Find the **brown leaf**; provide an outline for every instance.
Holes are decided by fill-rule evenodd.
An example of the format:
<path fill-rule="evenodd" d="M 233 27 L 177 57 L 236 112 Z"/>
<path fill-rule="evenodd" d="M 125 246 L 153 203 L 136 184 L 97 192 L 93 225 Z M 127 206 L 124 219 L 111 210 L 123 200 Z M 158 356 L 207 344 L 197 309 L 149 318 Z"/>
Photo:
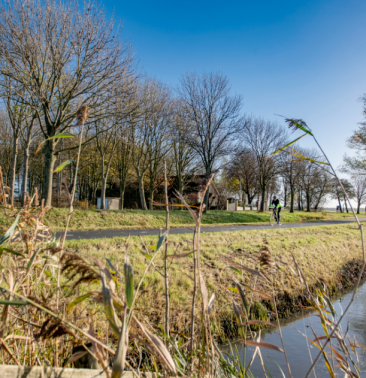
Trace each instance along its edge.
<path fill-rule="evenodd" d="M 183 254 L 179 254 L 169 255 L 165 256 L 168 258 L 172 258 L 176 259 L 185 257 L 190 255 L 195 252 L 193 251 L 191 251 L 191 252 Z"/>
<path fill-rule="evenodd" d="M 256 347 L 269 349 L 277 351 L 284 353 L 282 349 L 273 344 L 265 342 L 258 342 L 251 340 L 247 340 L 244 342 L 248 345 L 250 345 Z"/>
<path fill-rule="evenodd" d="M 208 294 L 206 286 L 203 278 L 201 274 L 200 275 L 199 277 L 200 281 L 200 286 L 202 297 L 203 302 L 204 306 L 204 311 L 207 311 L 208 309 Z"/>
<path fill-rule="evenodd" d="M 81 358 L 89 352 L 85 351 L 80 351 L 78 352 L 77 352 L 72 355 L 71 356 L 68 361 L 68 363 L 71 363 L 76 361 Z"/>
<path fill-rule="evenodd" d="M 175 364 L 169 352 L 162 341 L 156 336 L 153 334 L 146 328 L 135 318 L 134 319 L 150 342 L 152 344 L 163 360 L 168 368 L 174 373 L 176 373 L 176 369 Z"/>
<path fill-rule="evenodd" d="M 232 264 L 238 268 L 246 271 L 252 274 L 256 275 L 265 280 L 268 281 L 268 279 L 261 273 L 257 270 L 246 267 L 238 263 L 232 262 Z"/>

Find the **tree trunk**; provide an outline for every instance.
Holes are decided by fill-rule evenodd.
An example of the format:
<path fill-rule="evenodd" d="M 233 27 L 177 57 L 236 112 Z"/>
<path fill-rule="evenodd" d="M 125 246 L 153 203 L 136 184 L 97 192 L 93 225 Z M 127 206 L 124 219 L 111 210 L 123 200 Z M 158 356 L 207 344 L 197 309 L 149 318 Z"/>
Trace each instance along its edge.
<path fill-rule="evenodd" d="M 361 201 L 357 201 L 357 214 L 360 214 L 360 211 Z"/>
<path fill-rule="evenodd" d="M 14 197 L 15 183 L 16 171 L 16 167 L 18 152 L 18 146 L 19 136 L 17 132 L 13 133 L 13 143 L 12 158 L 11 162 L 10 181 L 9 185 L 10 189 L 10 204 L 13 205 L 14 203 Z"/>
<path fill-rule="evenodd" d="M 28 177 L 28 173 L 29 155 L 29 144 L 25 147 L 24 151 L 23 162 L 23 179 L 22 186 L 21 199 L 22 197 L 21 206 L 23 207 L 25 203 L 25 192 L 27 192 Z"/>
<path fill-rule="evenodd" d="M 153 185 L 150 185 L 150 189 L 149 202 L 149 210 L 153 210 L 153 206 L 154 194 L 154 189 Z"/>
<path fill-rule="evenodd" d="M 292 188 L 290 188 L 290 213 L 294 213 L 294 189 Z"/>
<path fill-rule="evenodd" d="M 340 209 L 340 212 L 343 213 L 341 202 L 340 198 L 341 197 L 337 196 Z"/>
<path fill-rule="evenodd" d="M 177 175 L 177 185 L 178 191 L 183 197 L 183 180 L 182 175 L 183 174 L 179 173 Z M 183 210 L 183 207 L 179 207 L 178 210 Z M 179 200 L 179 203 L 182 204 L 182 202 L 183 201 Z"/>
<path fill-rule="evenodd" d="M 310 212 L 310 196 L 308 192 L 306 192 L 307 209 L 307 210 L 305 211 Z"/>
<path fill-rule="evenodd" d="M 140 202 L 142 210 L 147 210 L 146 202 L 145 197 L 144 186 L 143 179 L 143 175 L 138 175 L 139 192 L 140 196 Z"/>
<path fill-rule="evenodd" d="M 345 197 L 344 200 L 347 214 L 349 212 L 347 204 L 347 201 Z"/>
<path fill-rule="evenodd" d="M 61 194 L 62 172 L 61 170 L 57 175 L 57 195 L 59 195 Z M 61 163 L 62 155 L 62 153 L 59 153 L 58 156 L 58 167 Z M 60 144 L 60 149 L 64 148 L 63 147 L 63 139 L 61 139 Z"/>
<path fill-rule="evenodd" d="M 52 195 L 53 177 L 54 165 L 55 161 L 54 150 L 54 144 L 53 140 L 47 140 L 45 144 L 45 149 L 44 153 L 45 159 L 44 175 L 42 191 L 42 197 L 45 201 L 45 206 L 52 206 Z"/>
<path fill-rule="evenodd" d="M 286 207 L 287 203 L 287 186 L 285 186 L 284 189 L 284 207 Z M 291 213 L 291 210 L 290 211 Z"/>
<path fill-rule="evenodd" d="M 260 212 L 264 212 L 265 206 L 265 199 L 266 187 L 265 185 L 261 185 L 261 193 L 262 195 L 260 207 Z"/>
<path fill-rule="evenodd" d="M 125 189 L 123 186 L 123 190 L 121 187 L 120 190 L 120 210 L 124 210 L 124 201 Z"/>
<path fill-rule="evenodd" d="M 101 196 L 101 207 L 102 209 L 106 209 L 105 203 L 106 197 L 106 191 L 107 177 L 102 177 L 102 181 Z"/>

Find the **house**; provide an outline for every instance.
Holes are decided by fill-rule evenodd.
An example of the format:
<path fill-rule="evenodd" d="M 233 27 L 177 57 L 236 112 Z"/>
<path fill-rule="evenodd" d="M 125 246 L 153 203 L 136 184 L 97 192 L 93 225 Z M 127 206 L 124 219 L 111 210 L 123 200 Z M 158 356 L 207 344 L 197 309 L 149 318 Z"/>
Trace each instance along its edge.
<path fill-rule="evenodd" d="M 205 175 L 185 175 L 184 178 L 183 195 L 189 205 L 198 205 L 203 199 L 203 193 L 207 180 Z M 168 195 L 170 203 L 180 203 L 175 194 L 176 189 L 178 186 L 176 180 L 177 180 L 176 176 L 169 176 L 169 182 Z M 212 180 L 210 185 L 209 192 L 209 208 L 217 206 L 219 201 L 219 193 L 216 186 Z M 163 195 L 164 191 L 163 185 L 160 185 L 158 192 L 158 196 Z"/>

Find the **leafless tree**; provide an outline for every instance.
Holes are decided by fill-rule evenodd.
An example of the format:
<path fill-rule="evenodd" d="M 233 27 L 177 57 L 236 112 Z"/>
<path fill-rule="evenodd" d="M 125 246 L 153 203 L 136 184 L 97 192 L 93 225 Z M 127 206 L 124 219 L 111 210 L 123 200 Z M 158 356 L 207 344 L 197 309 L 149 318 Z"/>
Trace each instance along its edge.
<path fill-rule="evenodd" d="M 15 98 L 21 97 L 23 102 L 35 110 L 46 141 L 44 151 L 45 162 L 42 197 L 46 199 L 46 204 L 51 206 L 52 186 L 56 147 L 59 139 L 48 139 L 62 132 L 72 125 L 77 111 L 83 104 L 87 104 L 89 109 L 89 119 L 92 121 L 106 116 L 106 112 L 115 98 L 124 99 L 129 95 L 134 77 L 134 63 L 129 42 L 122 39 L 121 28 L 116 26 L 113 19 L 107 19 L 102 8 L 91 2 L 80 5 L 76 0 L 65 3 L 55 0 L 26 0 L 3 0 L 0 6 L 0 72 L 4 80 L 0 80 L 0 84 L 3 89 L 8 88 L 7 81 L 15 82 L 11 92 Z"/>
<path fill-rule="evenodd" d="M 147 171 L 149 175 L 150 201 L 154 198 L 155 182 L 159 171 L 162 167 L 163 161 L 170 148 L 168 140 L 168 123 L 170 122 L 171 112 L 169 108 L 171 104 L 170 94 L 168 88 L 163 84 L 155 80 L 150 79 L 146 79 L 140 88 L 139 94 L 140 102 L 140 113 L 131 121 L 132 129 L 132 144 L 133 148 L 132 155 L 132 162 L 138 181 L 141 207 L 144 211 L 147 209 L 145 197 L 145 182 Z"/>
<path fill-rule="evenodd" d="M 101 181 L 102 185 L 101 190 L 101 208 L 105 210 L 106 190 L 108 177 L 112 161 L 116 148 L 118 141 L 117 137 L 118 127 L 117 129 L 118 121 L 113 118 L 106 118 L 103 120 L 95 122 L 96 136 L 96 141 L 97 149 L 100 155 L 101 161 Z M 110 131 L 108 133 L 104 132 L 106 128 Z M 112 123 L 112 126 L 109 124 Z"/>
<path fill-rule="evenodd" d="M 40 135 L 41 131 L 37 122 L 36 121 L 36 114 L 37 113 L 33 112 L 26 117 L 25 117 L 22 129 L 21 130 L 21 135 L 22 143 L 21 143 L 23 151 L 23 164 L 22 181 L 22 185 L 21 194 L 22 200 L 21 205 L 24 206 L 25 196 L 25 192 L 28 192 L 28 180 L 29 158 L 29 152 L 30 146 L 33 140 L 39 135 Z"/>
<path fill-rule="evenodd" d="M 293 213 L 294 211 L 294 202 L 295 198 L 296 190 L 299 184 L 300 177 L 302 173 L 302 162 L 299 162 L 294 156 L 289 154 L 283 153 L 281 156 L 281 163 L 283 168 L 282 171 L 282 175 L 284 179 L 284 184 L 285 188 L 289 190 L 290 198 L 290 212 Z M 299 148 L 295 144 L 295 149 Z M 286 190 L 285 191 L 285 197 L 286 195 Z"/>
<path fill-rule="evenodd" d="M 242 190 L 245 196 L 243 196 L 244 208 L 246 203 L 245 197 L 247 197 L 248 204 L 252 204 L 255 197 L 260 193 L 259 178 L 259 171 L 256 157 L 254 151 L 249 148 L 244 148 L 238 153 L 234 155 L 231 161 L 228 165 L 226 169 L 226 174 L 230 177 L 236 177 L 240 182 Z"/>
<path fill-rule="evenodd" d="M 304 160 L 298 163 L 301 165 L 301 172 L 299 178 L 299 184 L 305 196 L 306 206 L 306 211 L 310 212 L 312 208 L 317 209 L 327 196 L 331 194 L 333 190 L 333 176 L 323 167 L 321 165 L 308 160 Z M 319 160 L 318 151 L 305 149 L 299 149 L 300 153 L 307 158 L 315 160 Z"/>
<path fill-rule="evenodd" d="M 119 126 L 119 129 L 117 135 L 117 142 L 115 158 L 115 167 L 118 174 L 119 183 L 120 187 L 120 207 L 122 211 L 124 208 L 124 202 L 125 190 L 130 169 L 132 165 L 132 150 L 133 150 L 131 130 L 129 126 L 125 122 Z"/>
<path fill-rule="evenodd" d="M 185 111 L 184 105 L 180 100 L 176 100 L 174 104 L 174 113 L 171 121 L 168 125 L 169 129 L 169 136 L 172 148 L 172 158 L 176 179 L 176 188 L 180 194 L 184 192 L 185 183 L 190 180 L 185 180 L 185 176 L 192 172 L 197 167 L 196 160 L 197 155 L 195 150 L 191 147 L 190 143 L 186 137 L 187 135 L 191 135 L 191 123 Z"/>
<path fill-rule="evenodd" d="M 212 173 L 220 168 L 220 162 L 222 158 L 232 153 L 232 143 L 238 135 L 243 126 L 243 122 L 239 117 L 239 113 L 241 109 L 241 97 L 237 95 L 230 95 L 231 88 L 228 80 L 226 76 L 220 73 L 205 73 L 200 76 L 194 73 L 188 73 L 181 78 L 180 85 L 178 90 L 180 97 L 184 104 L 192 126 L 192 131 L 190 135 L 187 135 L 187 141 L 200 158 L 204 167 L 206 179 Z M 209 190 L 207 190 L 205 198 L 206 209 L 208 208 Z"/>
<path fill-rule="evenodd" d="M 264 206 L 266 199 L 266 194 L 267 186 L 271 180 L 282 172 L 283 167 L 281 163 L 281 160 L 278 154 L 271 157 L 272 154 L 279 148 L 286 144 L 287 135 L 285 129 L 275 123 L 258 118 L 247 118 L 243 135 L 244 145 L 253 151 L 256 159 L 259 173 L 259 183 L 261 190 L 261 198 L 260 211 L 264 211 Z"/>
<path fill-rule="evenodd" d="M 360 205 L 366 202 L 366 176 L 362 175 L 357 175 L 359 176 L 352 176 L 352 183 L 354 188 L 356 201 L 357 201 L 357 214 L 361 213 L 360 212 Z"/>
<path fill-rule="evenodd" d="M 348 211 L 347 200 L 346 198 L 343 190 L 344 189 L 346 192 L 348 196 L 348 198 L 353 199 L 356 195 L 353 185 L 346 179 L 340 179 L 343 189 L 342 189 L 342 188 L 339 182 L 336 178 L 333 178 L 332 186 L 333 184 L 332 198 L 338 200 L 338 204 L 339 204 L 341 212 L 343 212 L 342 207 L 342 202 L 343 200 L 346 208 L 347 213 Z"/>
<path fill-rule="evenodd" d="M 3 109 L 0 109 L 0 137 L 1 135 L 0 142 L 0 165 L 2 169 L 4 180 L 5 178 L 5 182 L 9 187 L 10 178 L 11 174 L 13 147 L 13 130 L 10 123 L 7 112 Z"/>

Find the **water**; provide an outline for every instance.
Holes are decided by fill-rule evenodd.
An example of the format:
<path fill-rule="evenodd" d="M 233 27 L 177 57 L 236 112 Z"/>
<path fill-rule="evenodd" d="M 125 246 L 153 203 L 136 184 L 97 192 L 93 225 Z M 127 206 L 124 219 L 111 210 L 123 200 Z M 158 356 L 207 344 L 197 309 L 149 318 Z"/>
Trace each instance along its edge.
<path fill-rule="evenodd" d="M 311 325 L 318 337 L 324 335 L 324 332 L 318 316 L 314 313 L 306 313 L 308 314 L 299 315 L 294 319 L 282 322 L 281 326 L 285 347 L 289 361 L 292 374 L 294 378 L 303 378 L 306 374 L 314 359 L 318 355 L 319 349 L 311 344 L 299 331 L 306 335 L 309 339 L 314 340 L 314 336 L 310 327 Z M 360 288 L 355 299 L 350 309 L 341 323 L 342 330 L 346 331 L 348 326 L 348 335 L 352 337 L 356 337 L 357 343 L 366 346 L 366 282 Z M 283 371 L 286 377 L 289 376 L 285 359 L 284 354 L 280 352 L 261 348 L 263 359 L 269 370 L 273 378 L 283 377 L 277 365 L 270 358 L 274 359 Z M 353 292 L 349 292 L 333 303 L 338 316 L 342 313 L 342 310 L 348 305 Z M 357 348 L 358 360 L 357 364 L 361 371 L 361 377 L 366 378 L 366 350 L 361 348 Z M 324 363 L 324 359 L 321 358 L 315 368 L 315 376 L 314 373 L 310 377 L 317 378 L 329 377 L 328 371 Z M 276 331 L 272 333 L 266 333 L 260 340 L 274 344 L 282 348 L 279 332 Z M 264 377 L 263 370 L 259 360 L 257 355 L 251 369 L 251 371 L 255 377 Z M 247 347 L 245 367 L 249 362 L 252 356 L 254 349 L 253 347 Z M 233 344 L 238 347 L 240 355 L 242 361 L 244 361 L 244 350 L 239 343 Z M 345 377 L 345 373 L 338 369 L 337 377 Z M 222 347 L 222 351 L 229 353 L 230 349 L 227 345 Z M 334 345 L 339 345 L 335 341 Z M 357 362 L 357 357 L 353 356 Z"/>

